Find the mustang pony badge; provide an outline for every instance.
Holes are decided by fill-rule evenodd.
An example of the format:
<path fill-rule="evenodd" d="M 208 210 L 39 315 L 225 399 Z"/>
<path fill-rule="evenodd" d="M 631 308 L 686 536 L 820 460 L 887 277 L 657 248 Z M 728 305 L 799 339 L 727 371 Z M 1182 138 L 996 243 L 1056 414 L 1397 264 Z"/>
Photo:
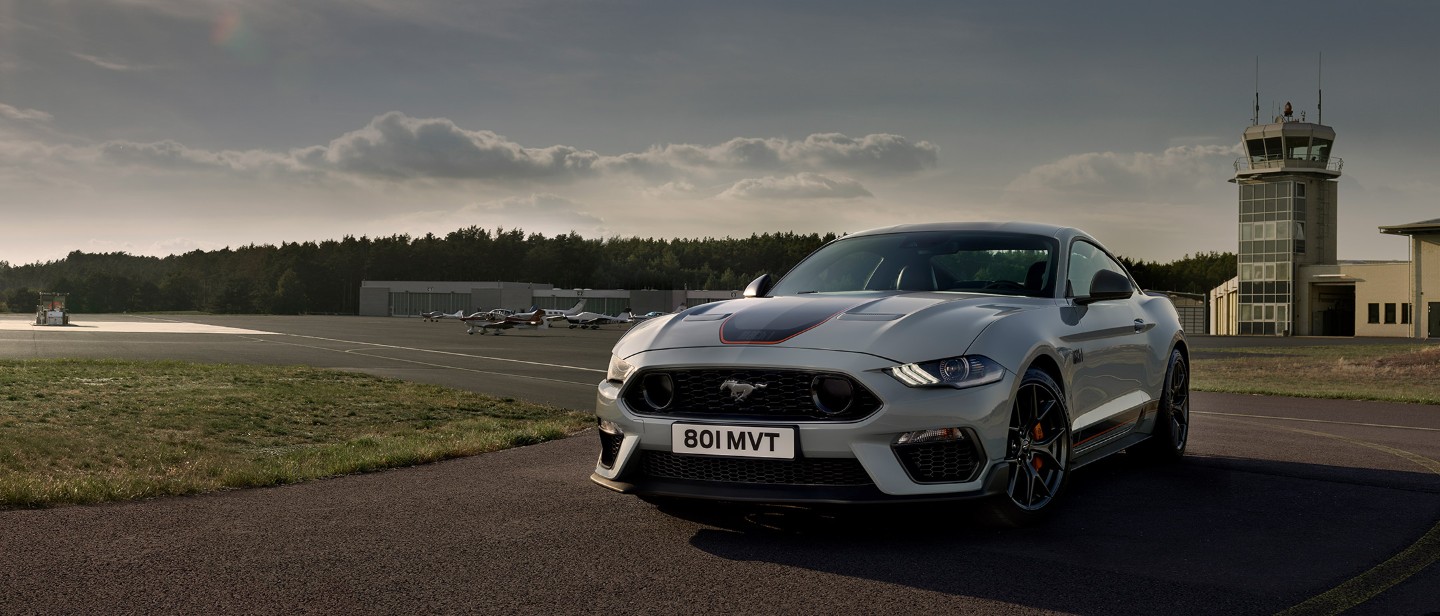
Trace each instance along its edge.
<path fill-rule="evenodd" d="M 741 382 L 734 379 L 730 379 L 723 382 L 720 387 L 720 391 L 729 394 L 735 402 L 743 402 L 752 394 L 757 390 L 766 388 L 768 385 L 764 383 L 753 384 Z"/>

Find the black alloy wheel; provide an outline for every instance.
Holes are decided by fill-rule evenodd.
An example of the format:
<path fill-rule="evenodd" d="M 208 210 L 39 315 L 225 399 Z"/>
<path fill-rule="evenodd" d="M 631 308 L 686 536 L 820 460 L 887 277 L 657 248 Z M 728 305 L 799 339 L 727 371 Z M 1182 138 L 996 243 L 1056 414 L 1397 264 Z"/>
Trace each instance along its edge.
<path fill-rule="evenodd" d="M 1022 526 L 1035 522 L 1049 511 L 1063 489 L 1069 470 L 1071 447 L 1068 414 L 1061 389 L 1049 375 L 1037 369 L 1028 369 L 1024 375 L 1013 404 L 1007 440 L 1005 463 L 1009 478 L 1005 493 L 997 496 L 989 509 L 995 521 L 1008 526 Z"/>
<path fill-rule="evenodd" d="M 1188 442 L 1190 411 L 1190 375 L 1187 362 L 1179 349 L 1171 351 L 1154 429 L 1150 438 L 1131 449 L 1142 457 L 1157 462 L 1175 462 L 1183 457 Z"/>

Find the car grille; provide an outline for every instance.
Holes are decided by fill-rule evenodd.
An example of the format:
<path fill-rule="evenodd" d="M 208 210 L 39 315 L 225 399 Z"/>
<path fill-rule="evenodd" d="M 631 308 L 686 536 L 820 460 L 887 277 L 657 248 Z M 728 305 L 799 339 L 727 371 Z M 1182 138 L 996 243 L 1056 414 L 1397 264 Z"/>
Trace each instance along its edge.
<path fill-rule="evenodd" d="M 628 407 L 637 414 L 646 416 L 775 421 L 854 421 L 870 416 L 882 406 L 880 400 L 860 383 L 843 374 L 815 371 L 775 369 L 675 369 L 643 371 L 631 378 L 622 396 Z M 838 379 L 848 382 L 853 392 L 845 409 L 823 408 L 812 389 L 818 379 Z M 662 408 L 657 408 L 652 400 L 648 400 L 645 389 L 646 376 L 664 374 L 673 378 L 673 402 Z M 722 389 L 723 384 L 732 380 L 758 387 L 744 400 L 737 400 L 731 392 Z"/>
<path fill-rule="evenodd" d="M 618 456 L 620 448 L 623 438 L 623 434 L 610 434 L 603 431 L 598 431 L 601 446 L 600 463 L 604 468 L 612 468 Z"/>
<path fill-rule="evenodd" d="M 644 451 L 641 469 L 647 476 L 658 478 L 749 484 L 790 485 L 853 486 L 873 485 L 871 479 L 856 459 L 842 459 L 822 458 L 787 460 L 742 459 L 676 455 L 668 452 Z"/>
<path fill-rule="evenodd" d="M 920 483 L 942 483 L 963 482 L 973 480 L 979 468 L 977 451 L 969 439 L 953 441 L 913 444 L 896 446 L 894 450 L 913 481 Z"/>

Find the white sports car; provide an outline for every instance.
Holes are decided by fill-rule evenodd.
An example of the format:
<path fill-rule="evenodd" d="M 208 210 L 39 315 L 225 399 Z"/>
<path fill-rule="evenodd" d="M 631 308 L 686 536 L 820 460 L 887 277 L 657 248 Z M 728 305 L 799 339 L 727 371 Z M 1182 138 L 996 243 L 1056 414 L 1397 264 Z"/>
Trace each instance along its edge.
<path fill-rule="evenodd" d="M 1025 223 L 958 223 L 896 226 L 848 235 L 819 248 L 774 285 L 767 274 L 749 285 L 742 299 L 705 304 L 637 324 L 616 345 L 596 403 L 601 451 L 591 479 L 605 487 L 646 497 L 785 503 L 840 503 L 988 498 L 989 510 L 1002 522 L 1023 525 L 1050 511 L 1075 468 L 1124 450 L 1155 460 L 1177 460 L 1185 453 L 1189 419 L 1188 346 L 1171 301 L 1141 292 L 1121 264 L 1090 236 L 1076 229 Z"/>

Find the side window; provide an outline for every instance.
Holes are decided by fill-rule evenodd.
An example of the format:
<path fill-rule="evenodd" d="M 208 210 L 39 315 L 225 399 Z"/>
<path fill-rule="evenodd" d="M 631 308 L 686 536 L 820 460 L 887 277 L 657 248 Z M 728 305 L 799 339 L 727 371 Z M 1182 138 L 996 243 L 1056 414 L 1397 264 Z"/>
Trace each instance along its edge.
<path fill-rule="evenodd" d="M 1090 288 L 1094 275 L 1100 270 L 1110 270 L 1127 277 L 1123 267 L 1102 250 L 1093 244 L 1083 241 L 1076 241 L 1072 246 L 1069 259 L 1068 280 L 1071 292 L 1067 296 L 1074 297 L 1082 297 L 1090 295 Z"/>

